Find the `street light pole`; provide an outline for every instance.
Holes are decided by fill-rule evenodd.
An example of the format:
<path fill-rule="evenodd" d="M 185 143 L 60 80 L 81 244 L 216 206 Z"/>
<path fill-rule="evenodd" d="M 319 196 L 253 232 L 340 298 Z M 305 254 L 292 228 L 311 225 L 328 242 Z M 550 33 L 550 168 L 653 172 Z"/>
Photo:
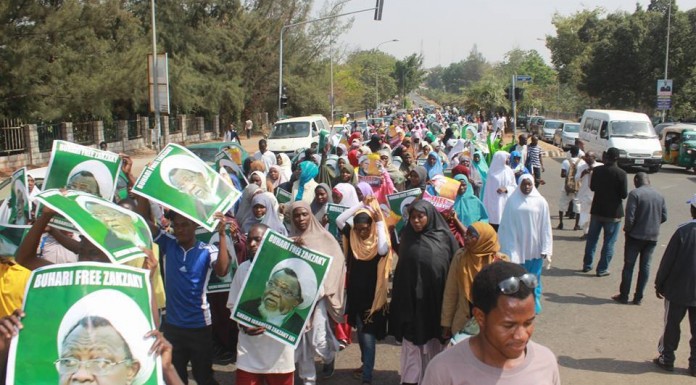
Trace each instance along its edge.
<path fill-rule="evenodd" d="M 154 129 L 155 135 L 155 145 L 158 152 L 161 146 L 160 139 L 160 106 L 159 95 L 158 68 L 156 33 L 155 3 L 155 1 L 151 0 L 151 11 L 152 33 L 153 61 L 153 72 L 152 76 L 153 80 L 154 111 L 155 119 Z"/>
<path fill-rule="evenodd" d="M 380 102 L 379 97 L 379 87 L 378 78 L 379 80 L 378 64 L 375 59 L 376 64 L 375 71 L 375 81 L 376 87 L 375 85 L 376 105 L 376 111 L 377 109 L 378 111 Z M 380 43 L 376 46 L 375 50 L 375 54 L 379 51 L 379 47 L 384 44 L 400 41 L 397 39 L 391 39 L 393 40 L 388 40 Z M 367 120 L 367 115 L 366 118 Z"/>
<path fill-rule="evenodd" d="M 665 60 L 664 75 L 665 82 L 668 78 L 668 64 L 669 56 L 670 36 L 671 18 L 672 0 L 669 0 L 668 13 L 666 40 Z M 662 121 L 664 124 L 666 117 L 666 110 L 662 109 Z"/>
<path fill-rule="evenodd" d="M 283 26 L 280 31 L 279 54 L 279 73 L 278 96 L 278 110 L 277 114 L 278 118 L 282 115 L 282 106 L 281 101 L 283 82 L 283 38 L 285 30 L 288 28 L 312 23 L 336 18 L 349 15 L 371 11 L 374 11 L 377 7 L 370 8 L 324 17 L 288 24 Z"/>

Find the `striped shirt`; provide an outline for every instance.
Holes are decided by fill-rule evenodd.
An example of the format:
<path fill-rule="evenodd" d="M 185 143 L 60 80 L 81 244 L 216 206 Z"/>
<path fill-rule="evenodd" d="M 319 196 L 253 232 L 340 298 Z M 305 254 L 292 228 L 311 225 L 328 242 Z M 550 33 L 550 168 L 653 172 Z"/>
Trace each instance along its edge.
<path fill-rule="evenodd" d="M 537 145 L 529 145 L 527 149 L 527 156 L 529 164 L 532 167 L 541 168 L 541 150 L 539 146 Z"/>

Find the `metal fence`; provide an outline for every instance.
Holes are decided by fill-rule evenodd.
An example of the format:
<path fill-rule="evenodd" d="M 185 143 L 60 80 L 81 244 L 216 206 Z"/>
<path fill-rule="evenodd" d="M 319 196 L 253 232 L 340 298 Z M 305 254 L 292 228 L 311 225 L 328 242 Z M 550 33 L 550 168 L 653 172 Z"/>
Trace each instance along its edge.
<path fill-rule="evenodd" d="M 185 126 L 187 130 L 187 135 L 197 134 L 198 132 L 196 122 L 196 118 L 193 116 L 186 116 L 185 121 Z"/>
<path fill-rule="evenodd" d="M 47 152 L 52 150 L 52 145 L 54 140 L 63 140 L 60 124 L 47 124 L 45 125 L 38 125 L 37 128 L 39 151 L 42 152 Z"/>
<path fill-rule="evenodd" d="M 177 133 L 181 131 L 181 126 L 180 128 L 179 122 L 176 116 L 169 116 L 169 132 L 170 134 Z"/>
<path fill-rule="evenodd" d="M 94 137 L 93 122 L 82 122 L 78 123 L 73 123 L 73 133 L 74 141 L 79 144 L 85 145 L 89 145 L 94 144 Z"/>
<path fill-rule="evenodd" d="M 121 133 L 117 121 L 113 121 L 109 122 L 105 121 L 103 123 L 104 137 L 106 142 L 109 143 L 116 142 L 121 140 Z"/>
<path fill-rule="evenodd" d="M 208 132 L 212 132 L 213 130 L 213 118 L 209 118 L 204 118 L 204 131 Z"/>
<path fill-rule="evenodd" d="M 140 138 L 142 135 L 141 124 L 140 119 L 135 119 L 137 120 L 131 120 L 127 121 L 127 127 L 128 139 L 133 139 Z"/>
<path fill-rule="evenodd" d="M 20 153 L 24 151 L 25 147 L 25 140 L 24 129 L 21 121 L 17 120 L 3 120 L 0 124 L 0 154 L 5 155 Z"/>

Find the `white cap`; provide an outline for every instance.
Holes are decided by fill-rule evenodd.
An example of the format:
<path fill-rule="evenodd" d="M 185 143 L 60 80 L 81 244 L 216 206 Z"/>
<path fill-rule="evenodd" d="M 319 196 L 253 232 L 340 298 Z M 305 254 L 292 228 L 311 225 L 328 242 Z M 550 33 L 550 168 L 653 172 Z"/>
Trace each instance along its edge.
<path fill-rule="evenodd" d="M 694 194 L 691 199 L 686 202 L 687 203 L 692 205 L 690 206 L 696 207 L 696 194 Z"/>

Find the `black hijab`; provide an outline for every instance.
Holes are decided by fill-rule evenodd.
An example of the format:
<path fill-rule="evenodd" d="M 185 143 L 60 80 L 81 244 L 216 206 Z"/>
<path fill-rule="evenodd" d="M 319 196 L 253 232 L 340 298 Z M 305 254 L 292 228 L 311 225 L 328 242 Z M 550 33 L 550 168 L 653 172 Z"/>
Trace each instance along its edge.
<path fill-rule="evenodd" d="M 429 202 L 418 200 L 409 207 L 409 217 L 417 211 L 427 214 L 428 222 L 422 232 L 416 232 L 410 223 L 406 224 L 400 235 L 399 260 L 394 274 L 392 301 L 390 307 L 389 333 L 399 340 L 405 338 L 417 345 L 422 345 L 431 339 L 441 337 L 440 318 L 444 289 L 450 263 L 454 254 L 458 249 L 458 245 L 452 234 L 446 221 Z"/>

